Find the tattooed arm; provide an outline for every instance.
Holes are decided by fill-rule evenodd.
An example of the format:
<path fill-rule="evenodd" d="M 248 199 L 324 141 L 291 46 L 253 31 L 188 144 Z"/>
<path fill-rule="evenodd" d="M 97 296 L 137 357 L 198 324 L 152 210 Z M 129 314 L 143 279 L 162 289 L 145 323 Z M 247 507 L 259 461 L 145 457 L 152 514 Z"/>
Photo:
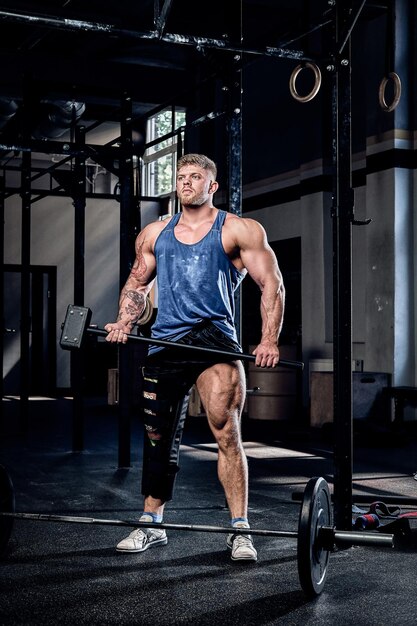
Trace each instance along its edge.
<path fill-rule="evenodd" d="M 144 236 L 138 236 L 135 246 L 136 252 L 136 257 L 131 271 L 127 281 L 121 292 L 119 300 L 119 311 L 117 321 L 132 328 L 143 312 L 145 307 L 146 297 L 151 288 L 153 278 L 151 270 L 154 265 L 152 257 L 144 249 L 146 242 Z"/>
<path fill-rule="evenodd" d="M 157 236 L 165 224 L 161 222 L 157 222 L 151 224 L 144 228 L 138 236 L 135 243 L 136 257 L 130 274 L 121 292 L 119 300 L 119 311 L 116 323 L 108 323 L 105 328 L 108 332 L 106 340 L 110 342 L 126 343 L 128 334 L 130 333 L 134 325 L 140 317 L 144 310 L 146 301 L 146 297 L 152 286 L 156 271 L 155 257 L 153 251 L 153 246 Z"/>

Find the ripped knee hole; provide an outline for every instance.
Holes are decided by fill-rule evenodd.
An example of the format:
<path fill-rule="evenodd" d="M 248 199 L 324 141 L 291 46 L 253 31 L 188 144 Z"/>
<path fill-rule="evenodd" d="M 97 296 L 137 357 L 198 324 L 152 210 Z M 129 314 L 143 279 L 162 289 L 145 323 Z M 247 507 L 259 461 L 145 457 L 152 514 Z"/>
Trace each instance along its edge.
<path fill-rule="evenodd" d="M 147 424 L 145 424 L 145 429 L 147 433 L 148 437 L 151 441 L 157 441 L 161 439 L 162 438 L 162 434 L 160 432 L 159 433 L 157 428 Z"/>

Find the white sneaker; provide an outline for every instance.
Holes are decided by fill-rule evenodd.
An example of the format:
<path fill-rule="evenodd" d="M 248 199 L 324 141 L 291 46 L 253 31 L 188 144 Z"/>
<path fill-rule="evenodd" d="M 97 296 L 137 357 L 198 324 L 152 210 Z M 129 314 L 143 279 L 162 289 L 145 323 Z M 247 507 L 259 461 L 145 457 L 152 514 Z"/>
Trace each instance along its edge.
<path fill-rule="evenodd" d="M 257 552 L 253 544 L 252 538 L 250 534 L 234 534 L 232 533 L 227 536 L 226 544 L 231 551 L 231 559 L 234 561 L 257 561 Z M 240 524 L 236 524 L 236 528 L 250 528 L 244 524 Z"/>
<path fill-rule="evenodd" d="M 117 544 L 116 550 L 122 552 L 136 553 L 144 551 L 151 547 L 167 544 L 168 540 L 165 529 L 145 528 L 139 528 L 132 531 L 127 537 Z M 142 522 L 152 522 L 152 518 L 148 516 L 142 516 L 139 521 Z"/>

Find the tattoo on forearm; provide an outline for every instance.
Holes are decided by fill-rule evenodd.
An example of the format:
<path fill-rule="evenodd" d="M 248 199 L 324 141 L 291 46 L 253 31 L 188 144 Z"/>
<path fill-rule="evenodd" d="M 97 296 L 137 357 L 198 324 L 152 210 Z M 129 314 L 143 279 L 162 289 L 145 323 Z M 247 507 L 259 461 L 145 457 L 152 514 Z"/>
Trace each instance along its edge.
<path fill-rule="evenodd" d="M 145 303 L 146 299 L 145 295 L 136 291 L 132 290 L 127 290 L 122 293 L 123 307 L 120 311 L 118 317 L 118 321 L 119 321 L 128 317 L 132 323 L 135 323 L 139 318 L 143 311 L 145 307 Z"/>
<path fill-rule="evenodd" d="M 135 309 L 140 312 L 142 312 L 145 302 L 145 297 L 143 293 L 139 293 L 135 291 L 131 290 L 130 290 L 126 292 L 126 296 L 131 299 L 132 303 L 129 308 Z"/>

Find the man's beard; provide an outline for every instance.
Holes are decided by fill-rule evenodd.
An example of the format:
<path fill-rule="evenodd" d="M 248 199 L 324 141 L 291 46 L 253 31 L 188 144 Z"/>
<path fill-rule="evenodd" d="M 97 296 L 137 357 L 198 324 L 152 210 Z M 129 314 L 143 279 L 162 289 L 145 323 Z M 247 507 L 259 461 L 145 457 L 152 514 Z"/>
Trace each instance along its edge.
<path fill-rule="evenodd" d="M 183 206 L 190 207 L 198 207 L 202 205 L 206 200 L 206 196 L 203 192 L 198 195 L 194 192 L 190 195 L 185 195 L 185 197 L 181 191 L 178 195 L 180 201 Z"/>

